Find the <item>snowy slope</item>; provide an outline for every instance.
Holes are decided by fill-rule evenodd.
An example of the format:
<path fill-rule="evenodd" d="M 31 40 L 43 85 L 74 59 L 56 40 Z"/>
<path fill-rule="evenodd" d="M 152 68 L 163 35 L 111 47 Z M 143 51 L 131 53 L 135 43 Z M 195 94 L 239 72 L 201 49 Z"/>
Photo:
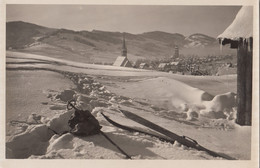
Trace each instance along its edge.
<path fill-rule="evenodd" d="M 116 57 L 120 55 L 123 34 L 119 32 L 110 32 L 97 30 L 89 31 L 76 31 L 65 29 L 53 29 L 25 22 L 6 22 L 6 49 L 11 50 L 15 50 L 23 52 L 48 56 L 86 63 L 107 63 L 112 64 L 116 58 Z M 140 34 L 125 33 L 126 44 L 128 49 L 128 57 L 131 62 L 135 62 L 139 59 L 146 59 L 148 60 L 169 58 L 174 52 L 174 46 L 177 44 L 180 50 L 180 55 L 188 56 L 197 55 L 201 57 L 212 55 L 218 55 L 233 54 L 236 52 L 226 47 L 220 54 L 218 41 L 213 37 L 197 33 L 186 37 L 184 35 L 176 33 L 170 33 L 158 31 L 153 31 Z"/>
<path fill-rule="evenodd" d="M 213 38 L 203 34 L 193 34 L 185 38 L 185 40 L 187 44 L 186 44 L 183 46 L 187 48 L 190 47 L 192 48 L 197 47 L 203 47 L 201 48 L 208 46 L 213 45 L 215 44 L 216 46 L 216 40 Z"/>
<path fill-rule="evenodd" d="M 106 121 L 99 113 L 103 112 L 113 119 L 122 124 L 152 132 L 139 124 L 127 119 L 119 112 L 119 108 L 130 111 L 147 119 L 180 135 L 188 136 L 198 141 L 202 146 L 236 159 L 250 159 L 251 149 L 251 127 L 240 127 L 233 123 L 236 110 L 235 100 L 236 94 L 232 92 L 236 78 L 232 76 L 226 77 L 207 77 L 199 78 L 188 76 L 181 76 L 159 72 L 118 67 L 78 63 L 51 58 L 43 56 L 11 52 L 7 52 L 7 95 L 11 96 L 7 101 L 7 113 L 8 119 L 6 124 L 8 132 L 6 139 L 6 150 L 8 158 L 46 158 L 67 159 L 71 158 L 98 159 L 124 159 L 123 155 L 101 135 L 97 135 L 86 137 L 75 137 L 67 133 L 61 136 L 54 134 L 49 128 L 59 133 L 69 130 L 67 122 L 73 111 L 66 111 L 66 102 L 73 98 L 77 100 L 79 108 L 90 110 L 100 123 L 103 131 L 131 156 L 135 159 L 171 159 L 175 160 L 186 159 L 196 160 L 207 159 L 211 160 L 220 158 L 215 158 L 204 152 L 188 148 L 177 143 L 173 145 L 138 133 L 131 133 L 113 126 Z M 21 98 L 14 98 L 18 95 L 26 95 L 26 101 L 21 101 Z M 209 86 L 210 82 L 216 84 L 213 90 Z M 11 108 L 13 104 L 17 104 L 17 108 Z"/>

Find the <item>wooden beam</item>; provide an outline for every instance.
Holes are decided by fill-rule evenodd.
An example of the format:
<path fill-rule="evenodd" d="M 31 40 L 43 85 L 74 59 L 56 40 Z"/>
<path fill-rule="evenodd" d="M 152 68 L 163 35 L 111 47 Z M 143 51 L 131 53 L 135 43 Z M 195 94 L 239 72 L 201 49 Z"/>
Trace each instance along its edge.
<path fill-rule="evenodd" d="M 252 68 L 253 70 L 252 65 L 253 58 L 252 53 L 252 46 L 253 40 L 254 39 L 250 38 L 247 44 L 249 50 L 247 50 L 246 67 L 246 108 L 245 121 L 245 125 L 251 125 L 252 117 Z"/>
<path fill-rule="evenodd" d="M 236 122 L 240 125 L 251 125 L 252 107 L 252 44 L 252 38 L 248 41 L 241 39 L 240 38 L 238 42 L 237 57 L 237 107 L 237 117 Z M 247 49 L 250 48 L 249 50 Z"/>

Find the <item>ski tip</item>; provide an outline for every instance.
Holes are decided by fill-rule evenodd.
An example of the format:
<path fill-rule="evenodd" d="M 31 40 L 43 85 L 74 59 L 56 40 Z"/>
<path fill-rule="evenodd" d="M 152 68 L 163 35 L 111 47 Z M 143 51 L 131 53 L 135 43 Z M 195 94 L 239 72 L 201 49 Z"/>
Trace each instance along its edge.
<path fill-rule="evenodd" d="M 120 112 L 125 113 L 129 113 L 129 112 L 125 110 L 119 109 Z"/>

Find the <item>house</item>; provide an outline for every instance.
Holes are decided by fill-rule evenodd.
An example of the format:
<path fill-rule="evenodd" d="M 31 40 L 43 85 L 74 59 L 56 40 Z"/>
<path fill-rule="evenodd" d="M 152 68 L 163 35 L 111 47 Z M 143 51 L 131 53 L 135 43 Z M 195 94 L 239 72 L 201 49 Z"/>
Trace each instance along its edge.
<path fill-rule="evenodd" d="M 146 63 L 142 63 L 138 66 L 140 67 L 138 68 L 145 69 L 149 68 L 149 65 Z"/>
<path fill-rule="evenodd" d="M 169 71 L 171 67 L 169 63 L 160 63 L 158 66 L 158 70 L 163 71 Z"/>
<path fill-rule="evenodd" d="M 130 62 L 127 57 L 127 50 L 125 41 L 125 37 L 123 35 L 123 43 L 121 52 L 121 56 L 118 56 L 113 65 L 113 66 L 128 67 L 132 67 L 131 63 Z"/>
<path fill-rule="evenodd" d="M 234 20 L 228 28 L 221 34 L 218 37 L 221 45 L 230 44 L 230 48 L 237 49 L 237 106 L 238 104 L 237 110 L 237 114 L 236 123 L 242 125 L 251 125 L 252 117 L 252 66 L 253 34 L 253 6 L 243 6 L 237 14 Z"/>
<path fill-rule="evenodd" d="M 178 66 L 180 62 L 171 62 L 170 65 L 173 66 Z"/>
<path fill-rule="evenodd" d="M 174 61 L 176 62 L 170 62 L 170 67 L 171 71 L 175 72 L 179 70 L 181 66 L 180 62 Z"/>
<path fill-rule="evenodd" d="M 127 58 L 127 57 L 122 56 L 118 56 L 116 60 L 113 65 L 114 66 L 128 67 L 132 67 L 132 66 L 128 59 Z"/>

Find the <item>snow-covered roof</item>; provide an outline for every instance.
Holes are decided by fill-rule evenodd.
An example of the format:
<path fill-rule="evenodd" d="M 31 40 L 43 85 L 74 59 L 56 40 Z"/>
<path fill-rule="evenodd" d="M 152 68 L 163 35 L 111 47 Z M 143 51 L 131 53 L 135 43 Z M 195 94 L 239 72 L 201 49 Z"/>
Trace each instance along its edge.
<path fill-rule="evenodd" d="M 116 60 L 113 65 L 114 66 L 130 67 L 132 67 L 132 66 L 128 59 L 126 58 L 128 57 L 122 56 L 118 56 Z"/>
<path fill-rule="evenodd" d="M 248 38 L 253 36 L 253 6 L 243 6 L 240 10 L 236 16 L 234 20 L 228 28 L 221 34 L 216 38 L 220 39 L 226 39 L 237 40 L 240 38 Z"/>
<path fill-rule="evenodd" d="M 159 68 L 164 68 L 170 64 L 166 63 L 160 63 L 158 67 Z"/>
<path fill-rule="evenodd" d="M 180 63 L 178 62 L 171 62 L 170 65 L 178 65 Z"/>

